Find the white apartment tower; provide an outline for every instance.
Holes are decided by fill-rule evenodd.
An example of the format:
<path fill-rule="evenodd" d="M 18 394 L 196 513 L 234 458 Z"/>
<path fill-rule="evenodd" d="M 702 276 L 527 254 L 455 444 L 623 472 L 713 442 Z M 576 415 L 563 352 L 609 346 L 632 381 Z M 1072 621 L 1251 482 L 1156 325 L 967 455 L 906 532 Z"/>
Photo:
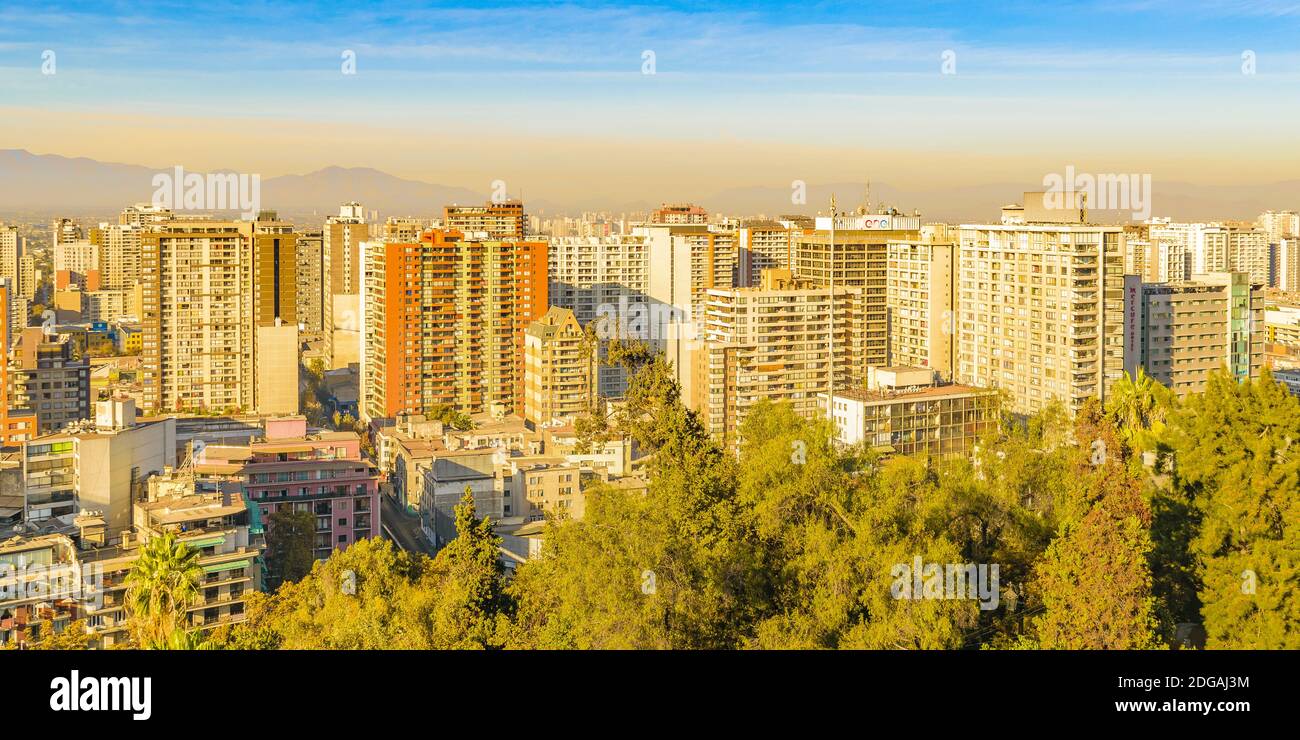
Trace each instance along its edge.
<path fill-rule="evenodd" d="M 650 341 L 652 303 L 649 293 L 649 277 L 651 270 L 647 240 L 644 236 L 553 237 L 548 252 L 549 305 L 571 310 L 580 324 L 585 327 L 595 321 L 598 334 L 604 339 L 615 335 L 635 337 L 637 330 L 643 329 L 644 336 L 636 337 Z M 599 394 L 607 398 L 621 398 L 627 387 L 623 367 L 599 365 L 597 387 Z"/>
<path fill-rule="evenodd" d="M 961 225 L 958 274 L 957 381 L 975 386 L 1004 388 L 1011 395 L 1010 411 L 1032 414 L 1058 399 L 1072 412 L 1092 396 L 1103 398 L 1111 385 L 1123 375 L 1123 283 L 1124 237 L 1123 227 L 1085 224 L 1027 224 Z"/>

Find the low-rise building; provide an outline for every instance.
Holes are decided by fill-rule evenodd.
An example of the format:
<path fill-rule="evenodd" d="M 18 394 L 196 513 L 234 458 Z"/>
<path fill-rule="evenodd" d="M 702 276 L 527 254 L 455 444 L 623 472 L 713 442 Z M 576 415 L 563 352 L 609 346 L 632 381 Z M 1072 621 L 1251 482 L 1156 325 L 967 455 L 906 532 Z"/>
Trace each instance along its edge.
<path fill-rule="evenodd" d="M 361 456 L 359 435 L 353 432 L 326 432 L 309 434 L 304 416 L 291 416 L 265 420 L 265 435 L 245 446 L 204 445 L 195 456 L 194 468 L 197 473 L 235 476 L 241 481 L 250 504 L 260 510 L 260 517 L 269 523 L 271 515 L 280 511 L 307 511 L 316 516 L 315 555 L 319 560 L 360 540 L 381 535 L 381 513 L 378 490 L 378 473 Z"/>
<path fill-rule="evenodd" d="M 121 533 L 131 527 L 132 502 L 142 499 L 147 477 L 176 464 L 176 420 L 168 418 L 142 422 L 136 419 L 134 402 L 129 399 L 111 399 L 96 403 L 96 419 L 72 425 L 63 432 L 41 436 L 23 443 L 22 455 L 26 521 L 41 521 L 87 509 L 99 511 L 111 533 Z"/>
<path fill-rule="evenodd" d="M 12 386 L 9 403 L 18 408 L 29 408 L 36 412 L 38 434 L 48 434 L 62 430 L 73 423 L 90 417 L 90 373 L 88 360 L 77 356 L 74 345 L 66 335 L 49 335 L 40 327 L 31 327 L 23 331 L 10 357 L 8 378 Z"/>
<path fill-rule="evenodd" d="M 940 385 L 935 383 L 933 370 L 929 368 L 905 367 L 871 368 L 868 388 L 837 390 L 829 400 L 839 442 L 849 445 L 863 444 L 879 452 L 905 454 L 928 453 L 934 455 L 968 454 L 983 433 L 997 427 L 999 400 L 997 391 L 956 384 Z M 819 397 L 825 411 L 828 396 L 822 393 Z"/>
<path fill-rule="evenodd" d="M 199 552 L 200 600 L 188 608 L 186 625 L 201 632 L 243 620 L 246 594 L 263 588 L 263 531 L 256 510 L 248 506 L 235 480 L 198 480 L 192 472 L 168 469 L 149 478 L 143 498 L 135 505 L 130 529 L 116 532 L 97 511 L 50 522 L 42 531 L 10 538 L 0 544 L 0 645 L 34 642 L 69 627 L 75 620 L 84 620 L 91 647 L 110 648 L 130 643 L 129 615 L 125 607 L 126 579 L 148 540 L 169 533 Z"/>

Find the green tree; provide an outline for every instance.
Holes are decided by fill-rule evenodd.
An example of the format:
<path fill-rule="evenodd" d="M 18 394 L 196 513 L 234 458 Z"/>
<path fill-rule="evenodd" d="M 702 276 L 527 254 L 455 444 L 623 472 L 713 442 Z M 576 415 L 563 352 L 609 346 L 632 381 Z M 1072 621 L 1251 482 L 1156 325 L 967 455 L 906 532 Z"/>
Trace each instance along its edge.
<path fill-rule="evenodd" d="M 147 648 L 165 648 L 175 632 L 184 630 L 188 608 L 201 600 L 200 580 L 203 572 L 199 564 L 199 552 L 180 541 L 172 533 L 164 533 L 145 542 L 125 580 L 127 586 L 125 604 L 133 635 L 137 644 Z"/>
<path fill-rule="evenodd" d="M 506 593 L 500 556 L 501 540 L 494 532 L 491 520 L 477 518 L 471 489 L 467 486 L 460 503 L 455 508 L 456 537 L 434 557 L 431 570 L 422 577 L 422 587 L 437 589 L 439 596 L 432 608 L 430 639 L 436 649 L 481 649 L 501 647 L 507 638 L 511 605 Z"/>
<path fill-rule="evenodd" d="M 1176 531 L 1192 559 L 1201 614 L 1209 648 L 1295 649 L 1300 646 L 1300 402 L 1264 370 L 1257 380 L 1238 381 L 1222 370 L 1211 376 L 1205 392 L 1187 399 L 1175 421 L 1173 432 L 1175 467 L 1169 498 L 1184 504 L 1190 524 Z"/>
<path fill-rule="evenodd" d="M 1080 448 L 1089 452 L 1076 466 L 1076 484 L 1073 493 L 1084 513 L 1081 518 L 1067 517 L 1037 566 L 1036 593 L 1044 612 L 1034 620 L 1038 646 L 1050 649 L 1153 649 L 1165 646 L 1160 639 L 1159 604 L 1153 593 L 1153 580 L 1148 557 L 1153 548 L 1150 530 L 1152 517 L 1140 483 L 1127 468 L 1129 449 L 1094 401 L 1079 412 L 1077 436 Z"/>
<path fill-rule="evenodd" d="M 45 633 L 40 640 L 27 643 L 26 648 L 37 650 L 79 650 L 88 649 L 93 638 L 88 632 L 85 620 L 78 619 L 65 626 L 62 630 L 56 631 L 50 630 Z"/>
<path fill-rule="evenodd" d="M 471 496 L 456 508 L 458 535 L 433 558 L 396 549 L 387 539 L 367 538 L 314 564 L 310 573 L 298 582 L 286 582 L 273 594 L 249 594 L 245 622 L 213 632 L 212 642 L 228 649 L 480 649 L 500 647 L 507 639 L 510 607 L 498 558 L 499 541 L 489 521 L 476 519 Z"/>
<path fill-rule="evenodd" d="M 584 518 L 548 522 L 541 556 L 520 566 L 510 590 L 519 605 L 513 646 L 559 648 L 734 648 L 753 617 L 754 589 L 761 574 L 754 566 L 751 534 L 739 511 L 735 495 L 735 463 L 706 434 L 696 415 L 678 403 L 680 391 L 660 357 L 636 369 L 630 380 L 622 424 L 643 447 L 654 451 L 649 463 L 650 481 L 646 493 L 602 486 L 588 492 Z"/>
<path fill-rule="evenodd" d="M 1135 377 L 1125 372 L 1120 380 L 1113 384 L 1106 402 L 1106 412 L 1120 430 L 1126 442 L 1135 452 L 1162 451 L 1162 440 L 1166 427 L 1167 419 L 1175 404 L 1172 392 L 1145 372 L 1144 368 L 1139 368 Z"/>

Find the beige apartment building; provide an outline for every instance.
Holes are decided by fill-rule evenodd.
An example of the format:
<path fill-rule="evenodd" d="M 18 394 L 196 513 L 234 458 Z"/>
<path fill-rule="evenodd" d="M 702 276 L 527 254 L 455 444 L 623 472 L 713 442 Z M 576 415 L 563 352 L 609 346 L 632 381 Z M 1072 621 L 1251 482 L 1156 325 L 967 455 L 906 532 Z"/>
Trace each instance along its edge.
<path fill-rule="evenodd" d="M 524 419 L 533 429 L 559 420 L 566 421 L 590 412 L 593 402 L 592 391 L 596 362 L 594 344 L 587 341 L 584 331 L 571 310 L 552 306 L 539 320 L 529 325 L 524 334 Z"/>
<path fill-rule="evenodd" d="M 913 241 L 890 241 L 887 246 L 887 305 L 889 321 L 889 365 L 929 367 L 946 380 L 950 380 L 953 374 L 956 295 L 956 264 L 957 244 L 947 239 L 946 230 L 935 235 L 932 228 L 922 239 Z"/>
<path fill-rule="evenodd" d="M 1271 250 L 1267 234 L 1255 229 L 1233 225 L 1217 225 L 1206 229 L 1203 234 L 1205 251 L 1204 263 L 1197 266 L 1197 273 L 1205 273 L 1230 271 L 1247 273 L 1251 282 L 1266 286 L 1270 284 L 1271 274 Z"/>
<path fill-rule="evenodd" d="M 859 361 L 865 373 L 865 366 L 880 366 L 888 363 L 889 345 L 889 327 L 887 293 L 887 272 L 888 242 L 893 241 L 914 241 L 920 239 L 920 217 L 893 214 L 818 216 L 814 228 L 796 236 L 791 268 L 795 277 L 825 286 L 862 288 L 863 351 Z"/>
<path fill-rule="evenodd" d="M 52 221 L 51 226 L 51 245 L 56 246 L 62 243 L 85 239 L 86 235 L 81 225 L 69 218 L 57 218 Z"/>
<path fill-rule="evenodd" d="M 1124 282 L 1126 326 L 1124 336 L 1125 370 L 1134 376 L 1140 368 L 1181 397 L 1203 391 L 1210 373 L 1223 367 L 1239 379 L 1256 378 L 1263 364 L 1265 333 L 1263 287 L 1253 282 L 1245 272 L 1197 274 L 1192 280 L 1173 283 L 1143 283 L 1138 276 L 1126 276 Z"/>
<path fill-rule="evenodd" d="M 28 253 L 22 255 L 19 260 L 19 279 L 17 287 L 20 296 L 28 300 L 34 299 L 40 283 L 41 273 L 37 266 L 37 259 L 34 254 Z"/>
<path fill-rule="evenodd" d="M 70 272 L 81 276 L 85 276 L 92 272 L 101 270 L 101 258 L 100 245 L 89 240 L 78 240 L 58 243 L 53 249 L 53 269 L 56 275 L 61 272 Z"/>
<path fill-rule="evenodd" d="M 144 226 L 102 223 L 93 233 L 93 237 L 98 240 L 100 245 L 101 287 L 108 290 L 130 290 L 140 281 L 141 239 Z"/>
<path fill-rule="evenodd" d="M 823 413 L 817 394 L 861 385 L 864 381 L 863 352 L 864 336 L 862 287 L 824 287 L 811 281 L 794 279 L 788 270 L 765 270 L 759 288 L 709 289 L 704 337 L 689 355 L 690 363 L 677 370 L 687 404 L 700 413 L 710 434 L 735 444 L 736 434 L 751 407 L 762 400 L 789 401 L 800 415 L 811 418 Z"/>
<path fill-rule="evenodd" d="M 1300 236 L 1300 215 L 1293 211 L 1274 211 L 1270 210 L 1261 214 L 1256 221 L 1257 228 L 1265 233 L 1270 243 L 1277 244 L 1284 238 Z"/>
<path fill-rule="evenodd" d="M 169 208 L 153 205 L 149 203 L 137 203 L 124 209 L 119 215 L 119 224 L 144 227 L 174 219 L 174 212 Z"/>
<path fill-rule="evenodd" d="M 1294 237 L 1288 237 L 1280 240 L 1276 247 L 1277 265 L 1275 287 L 1287 292 L 1300 292 L 1300 238 Z"/>
<path fill-rule="evenodd" d="M 1180 223 L 1165 219 L 1152 219 L 1148 222 L 1150 238 L 1174 245 L 1174 249 L 1183 249 L 1187 252 L 1188 272 L 1181 276 L 1169 276 L 1170 280 L 1190 278 L 1192 274 L 1232 271 L 1248 273 L 1252 282 L 1270 285 L 1272 252 L 1268 233 L 1239 223 Z"/>
<path fill-rule="evenodd" d="M 296 233 L 295 259 L 296 305 L 297 321 L 304 332 L 319 333 L 324 330 L 323 320 L 325 313 L 324 307 L 327 296 L 325 290 L 329 283 L 324 279 L 327 274 L 323 253 L 323 232 L 319 230 L 309 230 Z"/>
<path fill-rule="evenodd" d="M 633 228 L 633 234 L 646 238 L 651 266 L 649 292 L 654 303 L 675 309 L 683 320 L 695 320 L 697 332 L 702 325 L 707 291 L 712 288 L 730 288 L 735 286 L 738 260 L 736 232 L 725 227 L 698 223 L 682 223 L 670 225 L 641 225 Z"/>
<path fill-rule="evenodd" d="M 1034 413 L 1057 399 L 1074 412 L 1090 397 L 1102 397 L 1123 372 L 1123 282 L 1124 234 L 1121 226 L 1040 222 L 961 226 L 958 265 L 958 312 L 955 381 L 977 387 L 1005 389 L 1011 396 L 1010 412 Z"/>
<path fill-rule="evenodd" d="M 514 513 L 528 521 L 541 521 L 548 513 L 572 519 L 581 519 L 585 512 L 584 482 L 599 478 L 591 469 L 562 457 L 518 457 L 510 460 L 512 470 L 509 476 L 510 493 L 515 503 Z"/>
<path fill-rule="evenodd" d="M 737 287 L 752 287 L 760 284 L 762 271 L 768 269 L 787 269 L 791 267 L 795 237 L 802 232 L 802 228 L 791 220 L 746 220 L 736 230 L 738 258 L 737 277 Z"/>
<path fill-rule="evenodd" d="M 144 406 L 149 415 L 181 410 L 248 410 L 254 408 L 254 357 L 255 353 L 253 227 L 251 222 L 173 221 L 156 224 L 155 229 L 142 235 L 142 364 L 144 383 Z"/>
<path fill-rule="evenodd" d="M 341 205 L 339 214 L 328 218 L 322 231 L 322 321 L 331 368 L 341 368 L 359 360 L 360 333 L 360 294 L 362 290 L 362 245 L 370 236 L 362 206 L 354 201 Z"/>
<path fill-rule="evenodd" d="M 22 259 L 24 255 L 25 239 L 19 235 L 17 226 L 0 223 L 0 279 L 8 280 L 6 315 L 9 323 L 8 332 L 11 339 L 17 336 L 28 323 L 29 299 L 23 295 L 21 288 Z"/>

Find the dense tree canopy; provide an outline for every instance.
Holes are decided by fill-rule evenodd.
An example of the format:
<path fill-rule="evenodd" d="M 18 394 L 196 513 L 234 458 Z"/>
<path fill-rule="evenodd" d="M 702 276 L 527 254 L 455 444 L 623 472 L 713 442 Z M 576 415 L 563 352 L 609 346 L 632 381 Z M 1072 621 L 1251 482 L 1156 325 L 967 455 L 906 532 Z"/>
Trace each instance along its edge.
<path fill-rule="evenodd" d="M 1145 375 L 1120 381 L 1105 408 L 1093 401 L 1072 416 L 1056 405 L 1028 419 L 1010 418 L 983 437 L 970 457 L 891 456 L 836 444 L 828 421 L 801 419 L 788 404 L 761 403 L 750 412 L 731 451 L 712 441 L 695 413 L 685 408 L 667 362 L 619 349 L 633 371 L 625 403 L 610 422 L 648 454 L 649 488 L 644 492 L 606 485 L 589 489 L 584 517 L 548 520 L 541 553 L 504 579 L 491 522 L 476 518 L 468 495 L 457 510 L 458 536 L 432 559 L 397 551 L 386 541 L 364 541 L 317 564 L 305 578 L 249 600 L 249 621 L 217 635 L 223 646 L 269 648 L 882 648 L 886 649 L 1031 648 L 1151 649 L 1171 646 L 1180 623 L 1203 623 L 1210 647 L 1300 647 L 1300 403 L 1267 376 L 1247 383 L 1217 373 L 1206 391 L 1180 403 Z"/>

